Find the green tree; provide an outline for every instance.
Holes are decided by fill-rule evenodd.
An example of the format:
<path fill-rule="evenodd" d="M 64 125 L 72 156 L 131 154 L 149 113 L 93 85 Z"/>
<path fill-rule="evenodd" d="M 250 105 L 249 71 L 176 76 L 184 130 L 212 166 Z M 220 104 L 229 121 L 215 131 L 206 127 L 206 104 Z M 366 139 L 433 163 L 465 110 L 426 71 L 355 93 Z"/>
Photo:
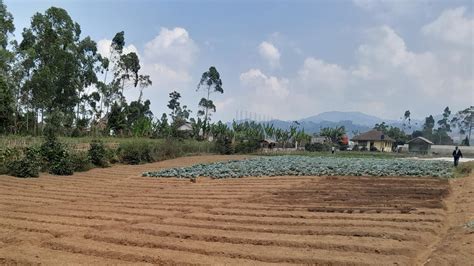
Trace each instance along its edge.
<path fill-rule="evenodd" d="M 471 136 L 474 120 L 474 106 L 470 106 L 470 107 L 464 109 L 456 113 L 452 120 L 451 119 L 451 123 L 456 129 L 456 126 L 459 130 L 459 133 L 462 135 L 466 134 L 467 136 L 468 143 L 471 143 Z"/>
<path fill-rule="evenodd" d="M 380 131 L 386 134 L 387 134 L 388 130 L 389 130 L 389 126 L 384 122 L 380 123 L 376 123 L 373 129 Z"/>
<path fill-rule="evenodd" d="M 438 128 L 439 130 L 445 132 L 451 132 L 451 128 L 449 118 L 451 114 L 449 107 L 446 107 L 443 112 L 442 119 L 441 118 L 438 122 L 437 120 Z"/>
<path fill-rule="evenodd" d="M 109 48 L 109 53 L 107 58 L 103 58 L 102 62 L 102 66 L 105 71 L 104 78 L 103 82 L 99 82 L 97 86 L 101 96 L 100 111 L 99 116 L 102 116 L 104 107 L 106 108 L 105 113 L 108 113 L 109 109 L 113 102 L 121 98 L 120 87 L 121 83 L 119 77 L 120 77 L 118 65 L 118 62 L 123 52 L 123 48 L 125 45 L 124 31 L 116 33 L 113 39 Z M 114 72 L 112 81 L 107 82 L 108 72 L 112 69 Z"/>
<path fill-rule="evenodd" d="M 179 101 L 181 97 L 180 93 L 174 91 L 169 94 L 170 99 L 167 106 L 171 111 L 170 116 L 172 118 L 171 127 L 171 132 L 173 137 L 181 137 L 178 131 L 178 128 L 186 123 L 189 118 L 191 112 L 187 107 L 186 105 L 182 106 L 181 105 Z"/>
<path fill-rule="evenodd" d="M 4 5 L 3 0 L 0 0 L 0 134 L 9 133 L 14 126 L 16 114 L 16 105 L 13 80 L 11 78 L 12 74 L 11 71 L 11 66 L 14 59 L 14 53 L 8 50 L 9 37 L 15 30 L 12 14 L 7 11 L 6 5 Z"/>
<path fill-rule="evenodd" d="M 0 74 L 5 75 L 7 71 L 9 62 L 12 58 L 13 54 L 6 49 L 9 43 L 9 37 L 15 30 L 13 18 L 12 13 L 8 12 L 7 7 L 3 2 L 3 0 L 0 0 L 0 70 Z"/>
<path fill-rule="evenodd" d="M 96 52 L 95 43 L 88 38 L 80 40 L 81 30 L 79 24 L 75 23 L 64 9 L 51 7 L 44 14 L 36 13 L 32 18 L 30 28 L 25 28 L 22 35 L 23 39 L 19 47 L 23 55 L 23 65 L 29 77 L 22 89 L 31 95 L 31 101 L 35 110 L 40 110 L 42 115 L 44 111 L 46 116 L 50 116 L 55 112 L 62 112 L 66 118 L 74 115 L 74 108 L 81 100 L 81 94 L 87 86 L 96 82 L 97 78 L 95 74 L 95 62 L 101 59 Z"/>
<path fill-rule="evenodd" d="M 431 115 L 427 117 L 426 116 L 422 131 L 424 137 L 433 141 L 433 129 L 435 125 L 435 121 L 432 115 Z"/>
<path fill-rule="evenodd" d="M 406 128 L 410 129 L 411 127 L 411 112 L 408 110 L 406 110 L 403 117 L 403 131 L 407 130 L 406 129 Z"/>
<path fill-rule="evenodd" d="M 204 72 L 198 85 L 197 90 L 203 89 L 206 92 L 207 96 L 202 98 L 199 103 L 199 107 L 202 109 L 198 111 L 198 116 L 204 116 L 204 135 L 207 135 L 209 128 L 210 115 L 210 111 L 215 112 L 216 110 L 216 106 L 210 98 L 210 94 L 217 92 L 222 94 L 224 92 L 222 86 L 222 81 L 219 73 L 215 67 L 211 66 L 208 71 Z"/>
<path fill-rule="evenodd" d="M 344 126 L 338 126 L 340 127 L 330 128 L 322 128 L 319 134 L 324 137 L 328 138 L 333 144 L 337 144 L 340 143 L 344 135 L 346 134 Z"/>
<path fill-rule="evenodd" d="M 132 52 L 131 53 L 125 54 L 121 56 L 118 64 L 119 68 L 119 78 L 121 81 L 121 93 L 123 97 L 124 88 L 126 83 L 130 82 L 133 88 L 139 88 L 139 95 L 138 102 L 142 102 L 141 101 L 143 94 L 143 89 L 153 84 L 150 79 L 149 75 L 144 75 L 138 74 L 141 68 L 139 59 L 136 53 Z"/>
<path fill-rule="evenodd" d="M 10 90 L 4 77 L 0 75 L 0 134 L 6 134 L 11 132 L 11 128 L 14 123 L 13 119 L 13 115 L 15 111 L 14 102 L 14 97 L 11 90 Z"/>

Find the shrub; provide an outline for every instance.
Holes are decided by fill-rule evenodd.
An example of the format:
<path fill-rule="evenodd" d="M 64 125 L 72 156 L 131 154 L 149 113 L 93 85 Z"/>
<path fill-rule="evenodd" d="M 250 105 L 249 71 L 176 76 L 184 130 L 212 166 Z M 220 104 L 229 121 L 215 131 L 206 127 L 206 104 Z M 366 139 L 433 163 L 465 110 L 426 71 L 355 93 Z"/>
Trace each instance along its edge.
<path fill-rule="evenodd" d="M 110 163 L 114 164 L 119 162 L 120 161 L 117 149 L 108 148 L 107 150 L 106 148 L 106 153 L 107 159 Z"/>
<path fill-rule="evenodd" d="M 331 146 L 327 144 L 323 143 L 313 143 L 311 144 L 309 143 L 305 145 L 305 150 L 312 152 L 330 151 L 331 150 Z"/>
<path fill-rule="evenodd" d="M 18 177 L 38 177 L 39 175 L 41 158 L 39 150 L 35 148 L 28 148 L 24 151 L 24 155 L 10 161 L 8 161 L 6 165 L 8 170 L 8 174 Z"/>
<path fill-rule="evenodd" d="M 74 173 L 74 169 L 75 167 L 72 160 L 71 156 L 67 153 L 65 153 L 63 157 L 58 160 L 53 161 L 50 165 L 49 168 L 49 173 L 56 175 L 71 175 Z"/>
<path fill-rule="evenodd" d="M 256 151 L 260 148 L 260 145 L 258 141 L 254 139 L 250 139 L 252 140 L 247 140 L 240 142 L 238 142 L 235 146 L 235 152 L 238 153 L 252 153 Z"/>
<path fill-rule="evenodd" d="M 81 172 L 89 170 L 95 167 L 94 166 L 91 162 L 90 162 L 88 154 L 85 152 L 79 152 L 71 154 L 71 159 L 74 169 L 72 170 L 79 172 Z"/>
<path fill-rule="evenodd" d="M 46 164 L 43 166 L 47 166 L 42 170 L 48 170 L 51 174 L 60 175 L 72 175 L 74 167 L 69 153 L 64 145 L 58 141 L 56 137 L 53 134 L 49 133 L 40 148 L 41 155 Z"/>
<path fill-rule="evenodd" d="M 90 160 L 94 165 L 102 167 L 107 167 L 108 165 L 107 153 L 103 143 L 102 142 L 97 140 L 93 140 L 90 144 L 90 147 L 88 151 L 88 155 Z"/>
<path fill-rule="evenodd" d="M 20 149 L 16 148 L 7 148 L 4 150 L 0 150 L 0 174 L 8 174 L 8 168 L 7 166 L 10 161 L 20 158 L 21 153 L 22 154 Z"/>
<path fill-rule="evenodd" d="M 138 164 L 146 162 L 152 162 L 154 161 L 153 157 L 154 153 L 154 144 L 144 141 L 135 141 L 133 142 L 125 143 L 121 143 L 118 150 L 119 157 L 121 162 L 128 164 Z"/>
<path fill-rule="evenodd" d="M 234 151 L 231 140 L 226 136 L 227 137 L 222 137 L 217 139 L 215 143 L 216 147 L 216 151 L 221 154 L 230 154 L 234 153 Z"/>

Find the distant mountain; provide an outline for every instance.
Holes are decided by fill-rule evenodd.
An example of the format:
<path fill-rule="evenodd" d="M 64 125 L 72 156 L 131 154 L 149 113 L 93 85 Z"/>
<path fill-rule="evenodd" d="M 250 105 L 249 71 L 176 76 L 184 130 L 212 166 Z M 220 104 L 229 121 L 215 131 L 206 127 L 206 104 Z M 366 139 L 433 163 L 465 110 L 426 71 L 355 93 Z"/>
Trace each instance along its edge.
<path fill-rule="evenodd" d="M 360 133 L 365 132 L 373 128 L 375 124 L 384 122 L 388 125 L 402 128 L 403 126 L 401 121 L 385 119 L 370 115 L 365 114 L 361 112 L 347 112 L 334 111 L 330 112 L 326 112 L 300 120 L 296 120 L 299 124 L 299 128 L 303 128 L 308 134 L 319 133 L 321 129 L 327 127 L 332 128 L 342 126 L 344 126 L 347 134 L 350 137 L 359 132 Z M 268 122 L 273 124 L 275 128 L 289 129 L 293 122 L 293 121 L 273 120 Z M 420 129 L 423 121 L 415 120 L 411 120 L 411 129 L 406 129 L 407 134 L 412 132 L 412 131 Z M 232 123 L 228 123 L 229 127 Z"/>
<path fill-rule="evenodd" d="M 384 122 L 388 124 L 400 122 L 399 121 L 383 119 L 375 116 L 369 115 L 359 112 L 347 112 L 334 111 L 330 112 L 326 112 L 313 116 L 303 119 L 300 121 L 318 123 L 325 121 L 332 122 L 350 121 L 354 124 L 367 126 L 372 127 L 377 123 Z"/>

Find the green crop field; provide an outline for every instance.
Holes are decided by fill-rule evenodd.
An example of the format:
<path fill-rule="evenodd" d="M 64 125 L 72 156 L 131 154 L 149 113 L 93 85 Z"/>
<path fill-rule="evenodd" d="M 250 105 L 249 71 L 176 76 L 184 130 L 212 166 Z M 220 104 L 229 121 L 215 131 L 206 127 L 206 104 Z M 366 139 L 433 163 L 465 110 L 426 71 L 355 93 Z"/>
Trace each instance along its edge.
<path fill-rule="evenodd" d="M 347 176 L 420 176 L 443 177 L 447 178 L 453 177 L 452 164 L 444 161 L 426 161 L 406 159 L 353 158 L 319 157 L 297 156 L 271 156 L 269 157 L 261 157 L 238 161 L 219 162 L 210 164 L 200 164 L 189 167 L 167 169 L 155 172 L 147 172 L 143 174 L 144 176 L 157 177 L 170 177 L 193 178 L 200 176 L 205 176 L 215 178 L 236 178 L 250 176 L 324 176 L 328 175 Z"/>

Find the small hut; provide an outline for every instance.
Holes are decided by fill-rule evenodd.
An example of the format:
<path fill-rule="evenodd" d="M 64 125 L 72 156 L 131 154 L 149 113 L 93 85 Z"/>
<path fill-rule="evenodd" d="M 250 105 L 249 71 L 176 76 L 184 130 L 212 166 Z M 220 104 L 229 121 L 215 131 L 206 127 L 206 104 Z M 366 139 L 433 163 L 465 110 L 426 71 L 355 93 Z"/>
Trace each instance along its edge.
<path fill-rule="evenodd" d="M 431 145 L 433 145 L 433 142 L 423 137 L 417 137 L 407 142 L 409 146 L 408 150 L 412 153 L 418 153 L 425 154 L 429 153 L 431 149 Z"/>
<path fill-rule="evenodd" d="M 277 144 L 276 141 L 266 138 L 268 139 L 264 139 L 260 141 L 260 147 L 264 149 L 271 149 L 275 148 L 276 144 Z"/>

